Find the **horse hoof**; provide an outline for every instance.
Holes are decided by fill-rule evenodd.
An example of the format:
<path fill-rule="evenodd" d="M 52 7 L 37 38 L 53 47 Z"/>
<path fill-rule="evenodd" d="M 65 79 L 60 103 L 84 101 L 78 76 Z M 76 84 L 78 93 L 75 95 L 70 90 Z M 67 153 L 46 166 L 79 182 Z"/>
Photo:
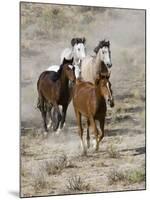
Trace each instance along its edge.
<path fill-rule="evenodd" d="M 60 135 L 61 129 L 59 129 L 56 131 L 56 135 Z"/>
<path fill-rule="evenodd" d="M 90 147 L 90 143 L 87 143 L 87 147 L 89 150 Z"/>
<path fill-rule="evenodd" d="M 82 154 L 82 156 L 87 156 L 87 151 L 83 151 Z"/>
<path fill-rule="evenodd" d="M 49 123 L 47 126 L 48 130 L 49 129 L 52 127 L 52 123 Z"/>
<path fill-rule="evenodd" d="M 92 141 L 92 145 L 95 150 L 96 147 L 96 140 L 94 138 Z"/>
<path fill-rule="evenodd" d="M 48 132 L 46 131 L 45 132 L 44 130 L 43 135 L 45 138 L 48 134 Z"/>

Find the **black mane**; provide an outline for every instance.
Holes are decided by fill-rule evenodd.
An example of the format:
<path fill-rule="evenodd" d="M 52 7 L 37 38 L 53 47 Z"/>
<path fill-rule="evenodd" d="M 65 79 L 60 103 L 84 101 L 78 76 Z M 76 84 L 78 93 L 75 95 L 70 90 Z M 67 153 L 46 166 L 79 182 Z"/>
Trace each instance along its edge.
<path fill-rule="evenodd" d="M 101 40 L 103 41 L 100 41 L 98 45 L 95 47 L 94 52 L 97 54 L 100 48 L 107 47 L 109 48 L 110 46 L 110 42 L 105 40 Z"/>
<path fill-rule="evenodd" d="M 86 40 L 84 36 L 83 38 L 73 38 L 71 41 L 71 45 L 74 46 L 76 44 L 81 43 L 85 44 Z"/>
<path fill-rule="evenodd" d="M 53 71 L 49 71 L 49 76 L 51 80 L 55 82 L 56 81 L 60 78 L 63 68 L 63 66 L 67 64 L 68 66 L 70 64 L 71 66 L 73 62 L 73 58 L 70 60 L 68 60 L 64 58 L 63 62 L 60 66 L 59 70 L 57 72 Z"/>

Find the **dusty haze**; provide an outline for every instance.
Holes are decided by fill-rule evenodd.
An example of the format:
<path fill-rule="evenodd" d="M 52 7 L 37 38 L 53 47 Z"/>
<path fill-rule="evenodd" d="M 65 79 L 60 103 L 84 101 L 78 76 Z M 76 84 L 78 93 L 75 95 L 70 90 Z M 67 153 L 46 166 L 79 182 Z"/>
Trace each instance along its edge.
<path fill-rule="evenodd" d="M 74 6 L 63 6 L 47 4 L 43 4 L 21 3 L 21 105 L 21 128 L 32 128 L 27 131 L 23 129 L 21 139 L 21 196 L 30 196 L 73 193 L 80 192 L 126 190 L 145 189 L 145 10 L 139 10 L 115 9 Z M 104 139 L 101 143 L 99 152 L 95 153 L 91 150 L 88 151 L 89 157 L 83 157 L 80 155 L 81 151 L 79 144 L 80 141 L 77 132 L 76 120 L 74 114 L 72 104 L 70 104 L 67 114 L 66 122 L 68 129 L 57 138 L 49 133 L 48 139 L 43 139 L 39 131 L 43 129 L 41 114 L 36 108 L 37 98 L 37 89 L 36 85 L 39 75 L 51 65 L 60 63 L 60 55 L 64 48 L 71 46 L 70 42 L 73 37 L 86 37 L 86 42 L 87 54 L 94 54 L 93 50 L 100 40 L 107 39 L 110 41 L 110 46 L 112 59 L 111 82 L 116 106 L 112 109 L 109 108 L 106 120 L 105 135 Z M 47 175 L 41 174 L 41 168 L 37 168 L 37 166 L 43 167 L 43 163 L 48 162 L 54 155 L 60 157 L 62 153 L 66 155 L 67 159 L 67 164 L 61 168 L 61 172 Z M 84 184 L 80 185 L 80 191 L 71 189 L 67 186 L 70 176 L 70 172 L 81 177 Z M 34 176 L 32 172 L 32 168 L 38 170 L 35 170 L 38 175 Z M 128 176 L 120 175 L 122 171 L 130 175 Z M 134 173 L 138 169 L 142 170 Z M 41 176 L 41 180 L 36 179 Z M 132 168 L 134 172 L 132 175 Z"/>

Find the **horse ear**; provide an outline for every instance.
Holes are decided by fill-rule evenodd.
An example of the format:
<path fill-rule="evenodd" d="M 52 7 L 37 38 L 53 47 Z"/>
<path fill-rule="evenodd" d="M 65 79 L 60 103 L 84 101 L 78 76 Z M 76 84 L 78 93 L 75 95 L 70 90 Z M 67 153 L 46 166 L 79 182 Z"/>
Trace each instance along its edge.
<path fill-rule="evenodd" d="M 83 44 L 85 44 L 86 40 L 84 36 L 82 39 Z"/>
<path fill-rule="evenodd" d="M 72 65 L 73 63 L 74 58 L 72 56 L 71 63 Z"/>
<path fill-rule="evenodd" d="M 76 38 L 73 38 L 71 41 L 71 45 L 74 46 L 77 41 L 76 42 Z"/>
<path fill-rule="evenodd" d="M 109 48 L 110 44 L 109 40 L 107 41 L 106 42 L 106 46 L 108 46 Z"/>
<path fill-rule="evenodd" d="M 99 50 L 99 46 L 96 46 L 94 50 L 95 53 L 97 54 Z"/>
<path fill-rule="evenodd" d="M 67 60 L 66 59 L 64 56 L 63 63 L 61 64 L 65 64 Z"/>

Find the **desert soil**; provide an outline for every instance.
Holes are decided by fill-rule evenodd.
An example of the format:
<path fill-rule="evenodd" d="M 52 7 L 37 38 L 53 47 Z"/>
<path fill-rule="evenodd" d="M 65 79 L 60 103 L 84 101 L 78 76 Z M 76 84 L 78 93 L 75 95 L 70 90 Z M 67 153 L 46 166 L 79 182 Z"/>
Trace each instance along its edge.
<path fill-rule="evenodd" d="M 21 197 L 81 193 L 134 190 L 138 190 L 145 189 L 145 31 L 145 27 L 144 22 L 145 18 L 144 11 L 113 9 L 115 10 L 103 9 L 101 11 L 72 7 L 72 12 L 67 7 L 67 19 L 63 11 L 56 7 L 61 15 L 57 15 L 60 24 L 56 24 L 61 27 L 64 21 L 59 20 L 65 18 L 65 20 L 78 14 L 79 19 L 76 19 L 76 25 L 69 21 L 75 28 L 68 28 L 68 36 L 66 39 L 66 27 L 62 28 L 59 33 L 59 27 L 53 26 L 54 33 L 50 31 L 53 24 L 42 23 L 43 21 L 52 16 L 47 14 L 53 11 L 52 6 L 36 4 L 32 5 L 22 5 L 21 10 L 21 111 L 20 159 L 21 168 L 20 169 Z M 99 152 L 95 152 L 92 146 L 88 149 L 87 156 L 83 156 L 80 145 L 80 141 L 72 104 L 69 107 L 66 122 L 66 126 L 62 132 L 58 135 L 51 132 L 45 137 L 40 113 L 36 108 L 37 94 L 36 87 L 36 83 L 41 72 L 45 70 L 50 64 L 59 64 L 60 54 L 63 49 L 68 46 L 72 37 L 83 35 L 87 38 L 87 53 L 91 54 L 98 41 L 108 37 L 111 43 L 112 60 L 113 64 L 110 82 L 111 80 L 115 103 L 115 107 L 111 109 L 108 106 L 105 128 L 105 136 L 100 144 Z M 86 136 L 86 131 L 84 126 L 85 134 Z M 57 33 L 55 37 L 55 30 Z"/>

